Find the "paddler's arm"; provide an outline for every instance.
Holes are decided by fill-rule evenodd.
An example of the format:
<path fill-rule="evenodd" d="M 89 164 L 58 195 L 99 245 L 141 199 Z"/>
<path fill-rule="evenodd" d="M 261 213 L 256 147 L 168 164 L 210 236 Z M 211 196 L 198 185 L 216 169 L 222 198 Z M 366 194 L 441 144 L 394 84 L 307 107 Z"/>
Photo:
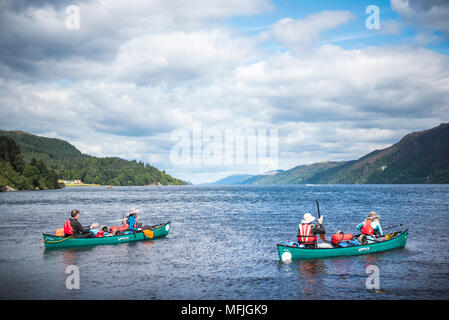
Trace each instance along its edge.
<path fill-rule="evenodd" d="M 85 234 L 85 233 L 89 232 L 91 228 L 89 227 L 83 227 L 80 223 L 80 227 L 81 233 Z"/>
<path fill-rule="evenodd" d="M 375 223 L 375 226 L 373 226 L 373 229 L 377 231 L 377 236 L 379 237 L 383 236 L 383 232 L 379 222 L 377 221 L 373 222 Z"/>
<path fill-rule="evenodd" d="M 360 223 L 360 224 L 356 226 L 356 227 L 360 232 L 363 227 L 363 223 Z"/>
<path fill-rule="evenodd" d="M 379 223 L 379 230 L 380 236 L 384 236 L 383 231 Z"/>
<path fill-rule="evenodd" d="M 73 220 L 71 223 L 72 229 L 73 227 L 73 232 L 74 234 L 81 233 L 85 233 L 89 231 L 89 228 L 86 232 L 85 229 L 87 228 L 84 228 L 78 220 L 74 219 Z"/>
<path fill-rule="evenodd" d="M 98 226 L 99 225 L 95 223 L 93 224 L 89 227 L 89 226 L 87 227 L 83 227 L 79 221 L 77 221 L 77 227 L 76 229 L 79 230 L 80 233 L 85 234 L 87 233 L 92 229 Z M 75 228 L 73 229 L 75 230 Z"/>
<path fill-rule="evenodd" d="M 316 234 L 325 234 L 325 229 L 323 225 L 321 224 L 319 224 L 315 226 L 311 229 L 311 233 Z"/>

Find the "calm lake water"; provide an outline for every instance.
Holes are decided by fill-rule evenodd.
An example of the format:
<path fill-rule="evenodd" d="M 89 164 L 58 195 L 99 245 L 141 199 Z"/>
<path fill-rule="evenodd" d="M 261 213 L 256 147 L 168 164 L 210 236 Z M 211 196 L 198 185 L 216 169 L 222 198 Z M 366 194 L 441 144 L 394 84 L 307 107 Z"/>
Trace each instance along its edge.
<path fill-rule="evenodd" d="M 0 193 L 0 299 L 449 299 L 449 255 L 448 242 L 449 208 L 449 185 L 327 185 L 323 186 L 207 186 L 162 187 L 68 188 L 61 190 Z M 328 238 L 339 229 L 349 232 L 358 232 L 355 228 L 372 209 L 379 213 L 383 227 L 401 223 L 409 227 L 409 237 L 406 248 L 372 255 L 305 261 L 279 262 L 275 243 L 296 240 L 297 225 L 306 211 L 316 215 L 315 199 L 319 199 Z M 156 224 L 172 220 L 170 232 L 166 238 L 150 241 L 74 249 L 45 250 L 41 242 L 42 233 L 54 233 L 55 229 L 61 227 L 73 208 L 81 210 L 80 221 L 85 226 L 94 222 L 118 226 L 130 207 L 141 209 L 140 220 L 146 224 Z M 365 284 L 368 275 L 365 268 L 370 265 L 376 265 L 380 271 L 380 291 L 368 290 Z M 66 288 L 66 267 L 76 265 L 80 272 L 80 289 L 70 290 Z"/>

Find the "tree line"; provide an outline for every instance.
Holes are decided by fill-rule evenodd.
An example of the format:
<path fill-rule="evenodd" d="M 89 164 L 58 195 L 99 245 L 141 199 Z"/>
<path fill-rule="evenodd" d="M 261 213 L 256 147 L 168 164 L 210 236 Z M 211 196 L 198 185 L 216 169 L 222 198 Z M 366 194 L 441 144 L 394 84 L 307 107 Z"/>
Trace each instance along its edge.
<path fill-rule="evenodd" d="M 44 163 L 49 170 L 55 173 L 58 179 L 71 180 L 79 180 L 89 184 L 112 185 L 118 186 L 143 185 L 159 184 L 164 185 L 183 185 L 187 182 L 175 178 L 166 173 L 164 169 L 161 171 L 149 164 L 145 164 L 134 160 L 130 161 L 115 157 L 100 158 L 81 153 L 78 149 L 66 141 L 59 139 L 36 136 L 22 131 L 8 131 L 0 130 L 0 135 L 4 136 L 11 139 L 16 143 L 15 147 L 5 145 L 5 149 L 10 150 L 4 154 L 9 159 L 1 165 L 6 168 L 8 162 L 9 165 L 8 170 L 2 169 L 8 171 L 8 176 L 13 176 L 20 180 L 11 170 L 21 173 L 24 172 L 20 168 L 26 166 L 26 164 L 39 163 L 40 169 Z M 19 157 L 13 155 L 21 152 Z M 18 181 L 15 185 L 19 185 Z"/>
<path fill-rule="evenodd" d="M 0 136 L 0 191 L 15 190 L 53 189 L 60 188 L 56 171 L 48 168 L 42 160 L 33 157 L 29 163 L 26 163 L 18 145 L 12 139 L 5 136 Z"/>
<path fill-rule="evenodd" d="M 57 170 L 60 177 L 66 180 L 74 180 L 79 179 L 86 183 L 105 185 L 128 186 L 132 185 L 139 186 L 154 184 L 159 183 L 163 185 L 185 185 L 184 181 L 175 178 L 165 173 L 165 170 L 161 171 L 150 165 L 135 161 L 129 161 L 118 158 L 110 158 L 83 157 L 73 160 L 60 160 L 58 164 L 59 170 Z"/>

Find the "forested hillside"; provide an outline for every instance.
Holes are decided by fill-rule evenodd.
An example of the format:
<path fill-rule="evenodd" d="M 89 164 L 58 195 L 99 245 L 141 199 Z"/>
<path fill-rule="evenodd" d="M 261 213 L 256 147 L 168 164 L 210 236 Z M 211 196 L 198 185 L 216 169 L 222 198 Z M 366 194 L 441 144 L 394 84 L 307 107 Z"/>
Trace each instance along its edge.
<path fill-rule="evenodd" d="M 48 189 L 54 189 L 61 188 L 57 181 L 57 174 L 54 170 L 47 168 L 43 161 L 32 157 L 28 164 L 24 159 L 24 157 L 15 141 L 5 136 L 0 136 L 0 191 L 23 190 Z"/>
<path fill-rule="evenodd" d="M 449 123 L 444 123 L 434 128 L 411 133 L 402 138 L 399 142 L 385 149 L 373 151 L 357 160 L 335 162 L 327 161 L 306 165 L 301 165 L 286 171 L 269 176 L 256 176 L 239 182 L 239 184 L 256 184 L 260 185 L 277 184 L 405 184 L 438 183 L 449 183 Z"/>
<path fill-rule="evenodd" d="M 187 183 L 175 178 L 156 168 L 150 165 L 135 161 L 130 161 L 114 157 L 101 158 L 83 154 L 71 144 L 65 141 L 60 139 L 41 137 L 20 131 L 6 131 L 0 130 L 0 134 L 8 137 L 14 140 L 21 149 L 24 161 L 28 163 L 34 158 L 40 160 L 50 168 L 55 170 L 58 178 L 66 180 L 81 180 L 85 183 L 91 183 L 105 185 L 115 185 L 119 186 L 138 185 L 146 185 L 159 183 L 163 185 L 183 185 Z"/>

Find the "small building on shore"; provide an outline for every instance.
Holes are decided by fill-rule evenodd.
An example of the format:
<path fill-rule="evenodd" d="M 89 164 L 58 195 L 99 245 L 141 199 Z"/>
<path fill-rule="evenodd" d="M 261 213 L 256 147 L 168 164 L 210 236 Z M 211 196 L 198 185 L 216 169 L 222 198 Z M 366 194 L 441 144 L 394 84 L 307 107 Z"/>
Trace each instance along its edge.
<path fill-rule="evenodd" d="M 84 183 L 80 180 L 64 180 L 60 179 L 59 181 L 58 179 L 58 183 L 69 184 L 80 184 Z"/>

